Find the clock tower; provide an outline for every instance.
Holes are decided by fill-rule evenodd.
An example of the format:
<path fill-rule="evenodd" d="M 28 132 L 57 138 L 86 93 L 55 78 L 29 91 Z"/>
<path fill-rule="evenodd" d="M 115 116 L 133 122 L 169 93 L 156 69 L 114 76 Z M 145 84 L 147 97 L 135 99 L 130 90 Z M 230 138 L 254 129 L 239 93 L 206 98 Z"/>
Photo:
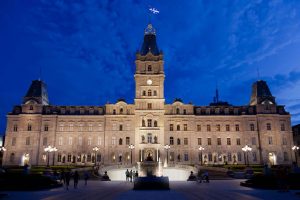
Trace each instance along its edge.
<path fill-rule="evenodd" d="M 137 52 L 135 64 L 136 64 L 136 69 L 134 77 L 135 79 L 135 103 L 136 127 L 136 140 L 140 147 L 139 156 L 139 161 L 150 160 L 159 161 L 160 155 L 159 151 L 163 149 L 164 139 L 163 133 L 164 131 L 164 106 L 165 102 L 164 95 L 164 78 L 165 80 L 164 69 L 163 54 L 158 48 L 156 41 L 156 32 L 151 23 L 148 25 L 144 33 L 144 40 L 141 49 Z"/>

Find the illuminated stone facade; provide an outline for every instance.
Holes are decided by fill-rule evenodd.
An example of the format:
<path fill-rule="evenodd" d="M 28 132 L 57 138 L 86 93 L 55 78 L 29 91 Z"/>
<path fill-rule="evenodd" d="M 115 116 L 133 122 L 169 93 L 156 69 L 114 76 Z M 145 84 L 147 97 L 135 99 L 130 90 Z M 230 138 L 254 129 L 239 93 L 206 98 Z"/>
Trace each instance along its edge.
<path fill-rule="evenodd" d="M 97 157 L 97 164 L 112 165 L 120 164 L 128 166 L 131 162 L 131 151 L 128 147 L 131 143 L 135 147 L 132 151 L 132 163 L 149 160 L 166 162 L 166 158 L 168 153 L 168 164 L 225 164 L 245 164 L 245 158 L 242 148 L 247 144 L 253 149 L 248 154 L 249 164 L 290 164 L 292 160 L 291 148 L 293 141 L 291 128 L 290 115 L 285 111 L 283 106 L 277 105 L 265 81 L 258 81 L 253 84 L 250 104 L 243 106 L 233 106 L 225 102 L 216 101 L 208 106 L 199 106 L 182 103 L 180 99 L 175 100 L 173 104 L 166 104 L 164 96 L 164 66 L 163 55 L 158 49 L 156 42 L 156 32 L 149 24 L 145 31 L 144 40 L 141 50 L 136 54 L 135 91 L 134 104 L 128 104 L 121 99 L 115 104 L 107 104 L 103 106 L 57 106 L 49 104 L 46 86 L 41 80 L 33 81 L 24 99 L 23 104 L 14 107 L 13 111 L 7 115 L 7 123 L 4 161 L 4 165 L 21 165 L 27 163 L 33 165 L 46 165 L 49 157 L 49 164 L 62 165 L 93 165 Z M 44 148 L 49 145 L 57 147 L 58 151 L 49 153 L 44 152 Z M 96 156 L 92 149 L 96 146 L 100 148 Z M 170 145 L 168 152 L 163 146 Z M 199 149 L 200 146 L 205 148 L 200 153 Z"/>

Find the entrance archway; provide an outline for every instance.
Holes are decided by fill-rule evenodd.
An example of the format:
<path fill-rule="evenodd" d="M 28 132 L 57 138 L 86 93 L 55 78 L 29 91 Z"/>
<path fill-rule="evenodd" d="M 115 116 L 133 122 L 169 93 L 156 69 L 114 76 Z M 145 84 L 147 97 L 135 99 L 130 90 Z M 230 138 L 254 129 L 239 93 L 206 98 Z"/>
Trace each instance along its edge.
<path fill-rule="evenodd" d="M 21 164 L 22 166 L 27 165 L 31 164 L 30 163 L 30 157 L 29 153 L 27 153 L 23 154 L 23 156 L 21 158 Z"/>
<path fill-rule="evenodd" d="M 154 161 L 154 151 L 151 149 L 147 149 L 146 151 L 145 149 L 145 154 L 144 155 L 145 161 Z"/>

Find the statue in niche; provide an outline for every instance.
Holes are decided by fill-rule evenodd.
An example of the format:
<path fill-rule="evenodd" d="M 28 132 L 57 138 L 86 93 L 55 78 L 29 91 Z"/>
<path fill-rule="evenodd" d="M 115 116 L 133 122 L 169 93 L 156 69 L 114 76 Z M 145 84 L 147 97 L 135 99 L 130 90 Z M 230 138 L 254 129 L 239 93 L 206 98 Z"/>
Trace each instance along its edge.
<path fill-rule="evenodd" d="M 145 136 L 143 135 L 141 136 L 142 142 L 143 143 L 145 143 Z"/>
<path fill-rule="evenodd" d="M 149 152 L 147 156 L 146 161 L 153 161 L 153 159 L 151 153 Z"/>
<path fill-rule="evenodd" d="M 157 143 L 157 136 L 154 136 L 154 143 Z"/>

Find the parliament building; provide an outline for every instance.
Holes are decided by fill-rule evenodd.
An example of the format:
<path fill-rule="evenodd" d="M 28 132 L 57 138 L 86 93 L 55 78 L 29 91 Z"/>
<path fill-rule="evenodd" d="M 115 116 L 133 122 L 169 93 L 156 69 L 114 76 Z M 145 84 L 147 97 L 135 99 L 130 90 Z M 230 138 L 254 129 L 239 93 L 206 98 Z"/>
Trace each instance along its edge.
<path fill-rule="evenodd" d="M 218 100 L 218 96 L 211 105 L 201 106 L 190 104 L 184 104 L 180 99 L 176 99 L 172 104 L 166 104 L 164 94 L 164 82 L 165 78 L 163 53 L 158 49 L 155 30 L 150 23 L 145 30 L 143 44 L 137 53 L 135 62 L 136 68 L 134 76 L 135 84 L 135 98 L 133 104 L 129 104 L 124 100 L 120 99 L 114 104 L 107 104 L 103 106 L 60 106 L 49 103 L 46 84 L 40 80 L 33 80 L 21 104 L 16 106 L 7 114 L 7 121 L 5 145 L 6 151 L 3 158 L 3 165 L 48 165 L 84 165 L 88 166 L 99 165 L 122 165 L 127 166 L 145 161 L 166 162 L 170 165 L 188 165 L 201 164 L 205 165 L 232 164 L 291 164 L 293 159 L 292 147 L 293 143 L 290 114 L 286 111 L 282 105 L 278 105 L 272 95 L 266 82 L 262 80 L 253 83 L 249 104 L 241 106 L 235 106 Z M 50 145 L 58 150 L 47 153 L 44 149 Z M 247 151 L 242 151 L 246 145 L 251 148 Z"/>

